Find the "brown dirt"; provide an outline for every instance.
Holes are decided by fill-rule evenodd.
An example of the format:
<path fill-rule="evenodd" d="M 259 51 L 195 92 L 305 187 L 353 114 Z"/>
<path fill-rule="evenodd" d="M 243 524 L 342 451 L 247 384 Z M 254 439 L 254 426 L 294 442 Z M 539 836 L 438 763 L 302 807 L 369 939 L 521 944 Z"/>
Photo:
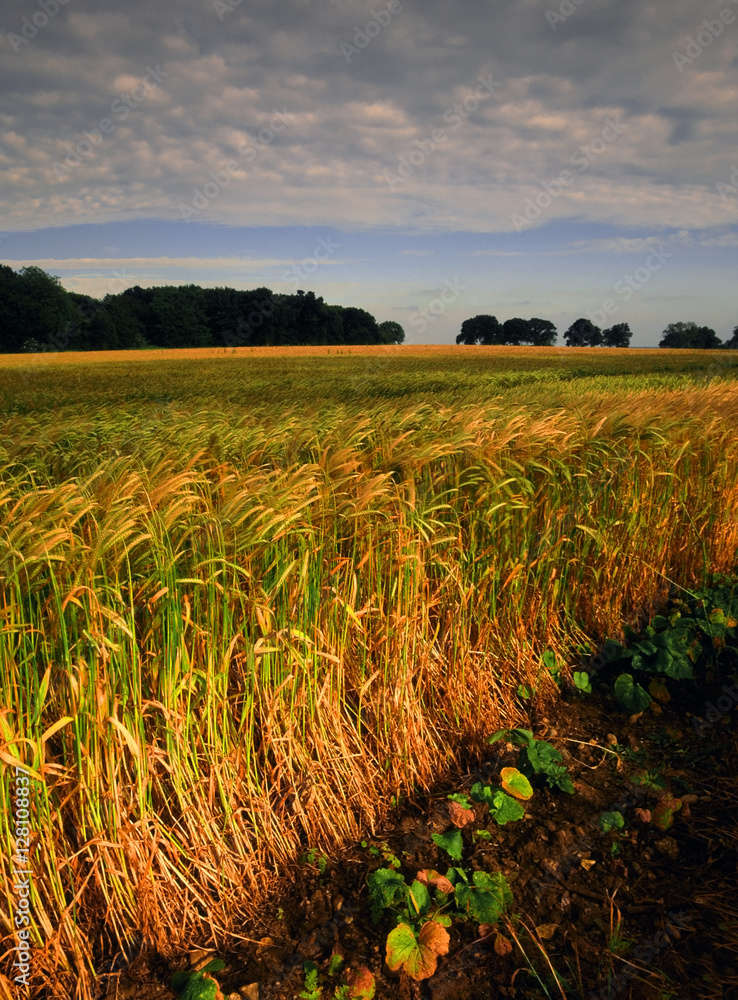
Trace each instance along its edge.
<path fill-rule="evenodd" d="M 515 764 L 518 749 L 501 741 L 490 748 L 485 760 L 465 762 L 454 780 L 404 803 L 377 836 L 329 861 L 324 872 L 306 862 L 280 896 L 273 899 L 258 925 L 243 929 L 244 946 L 225 957 L 227 968 L 216 975 L 224 995 L 270 1000 L 295 1000 L 304 986 L 303 962 L 314 961 L 320 969 L 325 1000 L 344 979 L 325 975 L 331 952 L 340 948 L 349 966 L 367 965 L 377 978 L 376 1000 L 480 1000 L 496 997 L 638 998 L 644 1000 L 735 1000 L 738 996 L 738 740 L 735 709 L 700 734 L 689 717 L 720 690 L 709 688 L 675 697 L 658 716 L 649 712 L 631 723 L 608 693 L 562 701 L 548 718 L 534 721 L 533 731 L 562 750 L 577 791 L 572 795 L 540 788 L 529 801 L 525 820 L 500 827 L 477 807 L 479 821 L 464 830 L 464 867 L 504 872 L 516 898 L 511 927 L 518 939 L 511 954 L 501 958 L 471 923 L 453 923 L 450 950 L 431 979 L 416 984 L 403 973 L 391 973 L 384 962 L 384 939 L 394 923 L 389 914 L 376 928 L 369 920 L 366 887 L 367 874 L 386 863 L 376 851 L 396 854 L 408 882 L 423 867 L 445 871 L 450 861 L 429 836 L 449 828 L 447 793 L 468 790 L 475 780 L 495 780 L 501 768 Z M 108 977 L 106 997 L 123 1000 L 161 1000 L 175 995 L 161 986 L 173 969 L 142 953 L 127 972 Z M 658 798 L 631 779 L 657 769 L 674 795 L 693 794 L 699 798 L 679 813 L 668 832 L 640 819 L 636 809 L 653 809 Z M 619 810 L 628 824 L 623 831 L 603 834 L 598 824 L 601 812 Z M 472 843 L 470 829 L 488 829 L 492 840 Z M 540 938 L 534 928 L 555 924 L 552 937 Z M 612 939 L 619 918 L 620 945 Z M 562 977 L 559 991 L 551 967 Z"/>

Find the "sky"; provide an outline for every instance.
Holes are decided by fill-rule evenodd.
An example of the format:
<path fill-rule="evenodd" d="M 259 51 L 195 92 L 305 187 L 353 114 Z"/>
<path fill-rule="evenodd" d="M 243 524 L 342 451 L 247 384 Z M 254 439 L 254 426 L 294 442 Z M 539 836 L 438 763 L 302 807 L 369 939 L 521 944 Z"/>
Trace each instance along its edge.
<path fill-rule="evenodd" d="M 660 0 L 458 0 L 137 0 L 5 0 L 0 15 L 0 259 L 16 269 L 33 263 L 60 277 L 65 288 L 101 297 L 131 286 L 192 283 L 289 292 L 300 288 L 402 324 L 408 343 L 453 343 L 464 319 L 482 313 L 551 319 L 562 333 L 581 315 L 604 327 L 628 321 L 635 346 L 656 346 L 666 323 L 694 320 L 728 339 L 738 322 L 735 286 L 738 239 L 738 0 Z"/>

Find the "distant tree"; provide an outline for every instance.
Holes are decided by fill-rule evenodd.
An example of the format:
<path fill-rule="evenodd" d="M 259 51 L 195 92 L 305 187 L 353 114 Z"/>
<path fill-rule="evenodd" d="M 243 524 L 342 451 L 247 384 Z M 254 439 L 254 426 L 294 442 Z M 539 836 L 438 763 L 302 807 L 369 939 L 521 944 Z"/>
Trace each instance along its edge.
<path fill-rule="evenodd" d="M 733 331 L 732 338 L 724 343 L 722 347 L 729 349 L 738 349 L 738 326 L 736 326 Z"/>
<path fill-rule="evenodd" d="M 528 321 L 528 331 L 529 343 L 534 346 L 552 346 L 555 342 L 557 338 L 557 331 L 555 326 L 551 321 L 533 318 Z"/>
<path fill-rule="evenodd" d="M 166 286 L 154 288 L 151 306 L 153 317 L 153 328 L 152 343 L 158 346 L 169 348 L 203 347 L 211 345 L 212 339 L 208 325 L 204 290 L 195 284 L 185 286 Z"/>
<path fill-rule="evenodd" d="M 503 329 L 496 317 L 485 314 L 482 314 L 466 320 L 462 323 L 460 334 L 456 337 L 456 344 L 477 345 L 490 345 L 502 343 Z"/>
<path fill-rule="evenodd" d="M 632 336 L 632 331 L 627 323 L 621 323 L 603 331 L 602 336 L 602 344 L 606 347 L 617 347 L 628 348 Z"/>
<path fill-rule="evenodd" d="M 146 332 L 145 326 L 135 314 L 131 307 L 133 300 L 122 295 L 107 295 L 103 301 L 103 305 L 114 326 L 117 338 L 118 348 L 124 350 L 135 350 L 142 349 L 148 346 L 145 336 Z"/>
<path fill-rule="evenodd" d="M 343 344 L 375 344 L 380 343 L 379 328 L 375 318 L 365 310 L 353 307 L 346 307 L 343 311 Z"/>
<path fill-rule="evenodd" d="M 74 347 L 75 322 L 80 317 L 69 294 L 62 286 L 59 278 L 48 274 L 37 266 L 23 267 L 18 274 L 11 268 L 5 265 L 0 268 L 0 351 L 17 353 L 24 349 L 24 344 L 33 342 L 45 351 L 59 351 Z"/>
<path fill-rule="evenodd" d="M 583 346 L 599 346 L 602 342 L 602 333 L 600 329 L 589 320 L 585 318 L 580 318 L 574 322 L 566 332 L 565 339 L 566 346 L 580 347 Z"/>
<path fill-rule="evenodd" d="M 385 321 L 379 324 L 380 342 L 384 344 L 400 344 L 404 342 L 405 336 L 404 330 L 400 324 L 394 321 Z"/>
<path fill-rule="evenodd" d="M 661 348 L 684 349 L 716 349 L 721 347 L 722 343 L 714 331 L 708 327 L 699 327 L 695 322 L 679 322 L 670 324 L 664 329 L 662 339 L 659 344 Z"/>
<path fill-rule="evenodd" d="M 692 347 L 698 349 L 717 349 L 723 346 L 722 342 L 713 329 L 705 326 L 699 327 L 693 338 Z"/>
<path fill-rule="evenodd" d="M 519 318 L 512 318 L 505 321 L 502 326 L 502 343 L 506 345 L 519 346 L 528 343 L 529 337 L 529 321 Z"/>

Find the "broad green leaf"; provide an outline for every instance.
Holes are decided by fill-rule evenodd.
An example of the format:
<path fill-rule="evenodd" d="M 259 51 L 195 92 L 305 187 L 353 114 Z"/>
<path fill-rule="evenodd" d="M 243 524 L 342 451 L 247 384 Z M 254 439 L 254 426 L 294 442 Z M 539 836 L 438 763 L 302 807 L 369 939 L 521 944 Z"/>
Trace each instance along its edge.
<path fill-rule="evenodd" d="M 588 694 L 592 693 L 592 690 L 589 673 L 582 671 L 574 671 L 573 676 L 574 683 L 577 689 L 582 691 Z"/>
<path fill-rule="evenodd" d="M 502 769 L 500 773 L 502 789 L 509 794 L 518 799 L 526 800 L 531 798 L 533 794 L 533 789 L 528 780 L 518 769 L 511 767 L 507 767 Z"/>
<path fill-rule="evenodd" d="M 494 794 L 492 807 L 490 811 L 492 816 L 498 824 L 503 825 L 511 821 L 521 820 L 525 813 L 524 807 L 514 799 L 507 795 L 501 790 L 497 790 Z"/>
<path fill-rule="evenodd" d="M 493 804 L 493 790 L 489 784 L 484 785 L 480 782 L 476 782 L 472 787 L 470 794 L 472 799 L 476 802 L 481 803 L 485 803 L 491 808 Z"/>
<path fill-rule="evenodd" d="M 409 904 L 415 911 L 418 916 L 424 916 L 430 905 L 430 897 L 427 886 L 420 881 L 415 880 L 410 887 L 409 894 L 410 899 L 408 900 Z"/>
<path fill-rule="evenodd" d="M 637 714 L 645 710 L 652 700 L 649 694 L 638 684 L 634 682 L 631 674 L 623 673 L 616 679 L 614 688 L 617 699 L 626 711 L 630 714 Z"/>
<path fill-rule="evenodd" d="M 623 829 L 625 825 L 625 819 L 619 811 L 612 812 L 603 812 L 600 816 L 599 821 L 599 825 L 602 832 L 606 833 L 613 829 Z"/>
<path fill-rule="evenodd" d="M 478 871 L 473 874 L 474 886 L 461 886 L 457 889 L 456 902 L 460 910 L 480 924 L 493 924 L 497 922 L 502 914 L 513 904 L 513 898 L 512 893 L 502 873 L 490 873 Z"/>
<path fill-rule="evenodd" d="M 463 848 L 463 840 L 460 830 L 456 829 L 442 834 L 432 834 L 432 838 L 435 843 L 449 854 L 452 859 L 457 861 L 461 860 Z"/>
<path fill-rule="evenodd" d="M 407 889 L 404 878 L 400 873 L 390 868 L 382 868 L 369 875 L 367 882 L 369 892 L 371 911 L 371 919 L 375 924 L 380 920 L 383 909 L 391 906 L 400 900 L 404 900 Z"/>

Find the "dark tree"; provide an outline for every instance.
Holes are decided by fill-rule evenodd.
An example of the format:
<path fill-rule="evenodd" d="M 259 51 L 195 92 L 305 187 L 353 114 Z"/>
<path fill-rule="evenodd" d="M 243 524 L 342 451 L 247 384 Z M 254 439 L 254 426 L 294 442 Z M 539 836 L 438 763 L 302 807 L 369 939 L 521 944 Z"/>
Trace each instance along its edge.
<path fill-rule="evenodd" d="M 186 286 L 167 286 L 155 288 L 151 303 L 153 318 L 153 328 L 151 342 L 157 346 L 168 348 L 178 348 L 211 346 L 212 340 L 208 327 L 205 296 L 202 288 L 195 285 Z"/>
<path fill-rule="evenodd" d="M 3 266 L 0 270 L 0 351 L 16 353 L 24 351 L 24 344 L 30 345 L 33 350 L 58 351 L 74 348 L 74 337 L 78 330 L 75 324 L 79 318 L 79 314 L 69 294 L 61 285 L 59 278 L 48 274 L 36 266 L 23 267 L 18 274 L 11 267 Z"/>
<path fill-rule="evenodd" d="M 602 342 L 602 333 L 600 329 L 589 320 L 585 318 L 580 318 L 572 324 L 565 334 L 565 342 L 566 346 L 580 347 L 587 346 L 599 346 Z"/>
<path fill-rule="evenodd" d="M 551 321 L 535 318 L 528 320 L 528 329 L 529 343 L 534 346 L 552 346 L 555 342 L 557 338 L 557 331 L 555 326 Z"/>
<path fill-rule="evenodd" d="M 343 309 L 343 344 L 377 344 L 381 342 L 378 324 L 373 316 L 362 308 L 348 307 Z"/>
<path fill-rule="evenodd" d="M 399 323 L 392 321 L 385 321 L 379 324 L 379 328 L 381 343 L 386 344 L 400 344 L 404 342 L 405 336 L 404 330 Z"/>
<path fill-rule="evenodd" d="M 456 344 L 477 345 L 493 345 L 502 343 L 502 326 L 496 317 L 485 314 L 465 320 L 462 324 L 460 333 L 456 339 Z"/>
<path fill-rule="evenodd" d="M 733 331 L 732 338 L 724 343 L 722 347 L 729 349 L 738 349 L 738 326 L 736 326 Z"/>
<path fill-rule="evenodd" d="M 502 327 L 502 343 L 506 345 L 517 346 L 525 344 L 529 342 L 529 321 L 519 318 L 512 318 L 505 321 Z"/>
<path fill-rule="evenodd" d="M 632 335 L 632 331 L 627 323 L 621 323 L 603 331 L 602 336 L 602 344 L 606 347 L 628 348 Z"/>
<path fill-rule="evenodd" d="M 658 347 L 677 349 L 716 349 L 721 347 L 722 343 L 713 329 L 706 327 L 700 327 L 694 322 L 680 322 L 669 324 L 663 332 L 663 336 Z"/>

